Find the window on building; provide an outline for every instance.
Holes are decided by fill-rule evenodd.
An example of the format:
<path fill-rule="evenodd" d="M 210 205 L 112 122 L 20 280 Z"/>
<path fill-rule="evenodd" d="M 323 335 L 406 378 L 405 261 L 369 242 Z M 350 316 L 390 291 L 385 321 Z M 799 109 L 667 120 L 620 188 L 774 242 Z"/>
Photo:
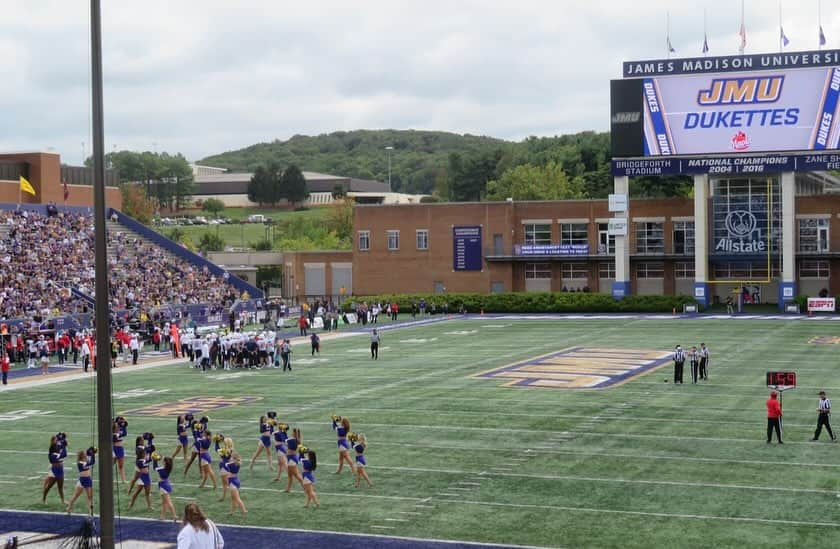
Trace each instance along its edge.
<path fill-rule="evenodd" d="M 802 260 L 799 264 L 799 278 L 824 279 L 828 279 L 830 271 L 829 263 L 828 261 L 814 260 Z"/>
<path fill-rule="evenodd" d="M 429 246 L 429 235 L 428 230 L 423 229 L 419 230 L 416 230 L 416 246 L 417 250 L 428 250 Z"/>
<path fill-rule="evenodd" d="M 798 251 L 802 253 L 816 253 L 829 251 L 829 219 L 817 219 L 809 218 L 807 219 L 799 219 L 799 247 Z"/>
<path fill-rule="evenodd" d="M 695 230 L 693 221 L 677 221 L 673 223 L 673 242 L 674 254 L 690 255 L 694 253 L 695 243 Z"/>
<path fill-rule="evenodd" d="M 525 263 L 525 276 L 526 280 L 545 279 L 551 279 L 551 264 L 547 263 Z"/>
<path fill-rule="evenodd" d="M 695 270 L 693 262 L 675 262 L 674 267 L 674 274 L 675 278 L 680 279 L 695 279 Z"/>
<path fill-rule="evenodd" d="M 584 245 L 588 244 L 588 225 L 585 223 L 563 223 L 560 225 L 561 233 L 561 245 Z"/>
<path fill-rule="evenodd" d="M 636 222 L 636 254 L 664 254 L 664 231 L 662 222 Z"/>
<path fill-rule="evenodd" d="M 524 224 L 524 244 L 543 244 L 541 245 L 551 244 L 551 224 Z"/>
<path fill-rule="evenodd" d="M 764 280 L 768 278 L 767 265 L 766 261 L 753 262 L 733 262 L 715 263 L 713 271 L 715 279 L 754 280 Z M 780 266 L 777 264 L 772 264 L 772 277 L 776 277 L 780 276 Z"/>
<path fill-rule="evenodd" d="M 563 263 L 561 266 L 561 276 L 563 280 L 584 280 L 588 278 L 588 269 L 586 263 Z"/>
<path fill-rule="evenodd" d="M 399 250 L 400 242 L 400 230 L 386 230 L 387 238 L 387 242 L 388 250 Z"/>
<path fill-rule="evenodd" d="M 615 262 L 599 262 L 599 278 L 604 279 L 615 279 Z"/>
<path fill-rule="evenodd" d="M 366 251 L 370 249 L 370 231 L 364 230 L 362 231 L 358 231 L 358 249 L 361 251 Z"/>
<path fill-rule="evenodd" d="M 598 223 L 598 230 L 599 237 L 598 244 L 598 254 L 615 254 L 615 235 L 608 235 L 608 223 Z"/>
<path fill-rule="evenodd" d="M 642 279 L 660 279 L 664 278 L 664 264 L 661 262 L 641 262 L 636 265 L 637 278 Z"/>

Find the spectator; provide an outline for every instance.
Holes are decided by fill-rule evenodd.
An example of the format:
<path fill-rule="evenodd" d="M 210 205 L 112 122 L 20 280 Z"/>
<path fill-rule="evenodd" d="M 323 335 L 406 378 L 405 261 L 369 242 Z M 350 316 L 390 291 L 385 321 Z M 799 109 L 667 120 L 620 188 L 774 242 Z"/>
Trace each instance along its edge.
<path fill-rule="evenodd" d="M 184 526 L 179 533 L 177 539 L 177 549 L 223 549 L 224 545 L 224 540 L 221 533 L 213 522 L 207 518 L 202 510 L 197 503 L 190 503 L 185 506 L 183 522 Z"/>

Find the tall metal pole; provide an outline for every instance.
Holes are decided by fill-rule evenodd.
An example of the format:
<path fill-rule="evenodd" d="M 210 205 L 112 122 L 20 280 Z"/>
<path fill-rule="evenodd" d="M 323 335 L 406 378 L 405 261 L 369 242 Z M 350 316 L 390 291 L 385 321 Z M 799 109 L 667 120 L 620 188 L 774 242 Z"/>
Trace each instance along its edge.
<path fill-rule="evenodd" d="M 388 165 L 388 178 L 389 192 L 393 191 L 392 190 L 391 183 L 391 151 L 395 148 L 392 146 L 387 146 L 386 149 L 387 153 Z"/>
<path fill-rule="evenodd" d="M 110 449 L 112 440 L 111 414 L 112 410 L 111 389 L 108 282 L 105 189 L 104 138 L 101 19 L 100 0 L 91 0 L 91 51 L 94 190 L 95 252 L 95 292 L 97 404 L 97 423 L 99 456 L 100 541 L 102 549 L 114 549 L 113 461 Z"/>

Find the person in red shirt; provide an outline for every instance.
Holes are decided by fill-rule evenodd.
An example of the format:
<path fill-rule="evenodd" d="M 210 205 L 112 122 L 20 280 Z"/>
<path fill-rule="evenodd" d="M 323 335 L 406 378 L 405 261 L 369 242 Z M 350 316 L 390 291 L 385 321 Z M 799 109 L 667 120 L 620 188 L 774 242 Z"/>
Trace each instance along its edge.
<path fill-rule="evenodd" d="M 2 373 L 2 384 L 6 385 L 8 384 L 7 380 L 10 369 L 10 359 L 8 353 L 3 353 L 2 358 L 0 358 L 0 370 Z"/>
<path fill-rule="evenodd" d="M 307 334 L 308 320 L 305 316 L 301 315 L 298 321 L 299 328 L 301 337 L 302 336 L 306 336 Z"/>
<path fill-rule="evenodd" d="M 766 401 L 767 413 L 767 444 L 771 443 L 773 430 L 775 430 L 779 444 L 783 444 L 781 437 L 781 421 L 782 413 L 781 406 L 775 391 L 771 391 L 770 398 Z"/>

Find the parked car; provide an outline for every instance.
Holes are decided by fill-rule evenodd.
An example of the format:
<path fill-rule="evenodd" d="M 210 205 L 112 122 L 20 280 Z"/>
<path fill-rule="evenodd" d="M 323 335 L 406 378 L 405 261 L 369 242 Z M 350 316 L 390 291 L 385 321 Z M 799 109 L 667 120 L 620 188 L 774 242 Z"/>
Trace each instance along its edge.
<path fill-rule="evenodd" d="M 247 221 L 249 223 L 263 223 L 267 220 L 266 219 L 265 215 L 261 214 L 253 214 L 248 216 Z"/>
<path fill-rule="evenodd" d="M 198 216 L 193 219 L 193 223 L 197 225 L 206 225 L 208 224 L 208 220 L 203 216 Z"/>

